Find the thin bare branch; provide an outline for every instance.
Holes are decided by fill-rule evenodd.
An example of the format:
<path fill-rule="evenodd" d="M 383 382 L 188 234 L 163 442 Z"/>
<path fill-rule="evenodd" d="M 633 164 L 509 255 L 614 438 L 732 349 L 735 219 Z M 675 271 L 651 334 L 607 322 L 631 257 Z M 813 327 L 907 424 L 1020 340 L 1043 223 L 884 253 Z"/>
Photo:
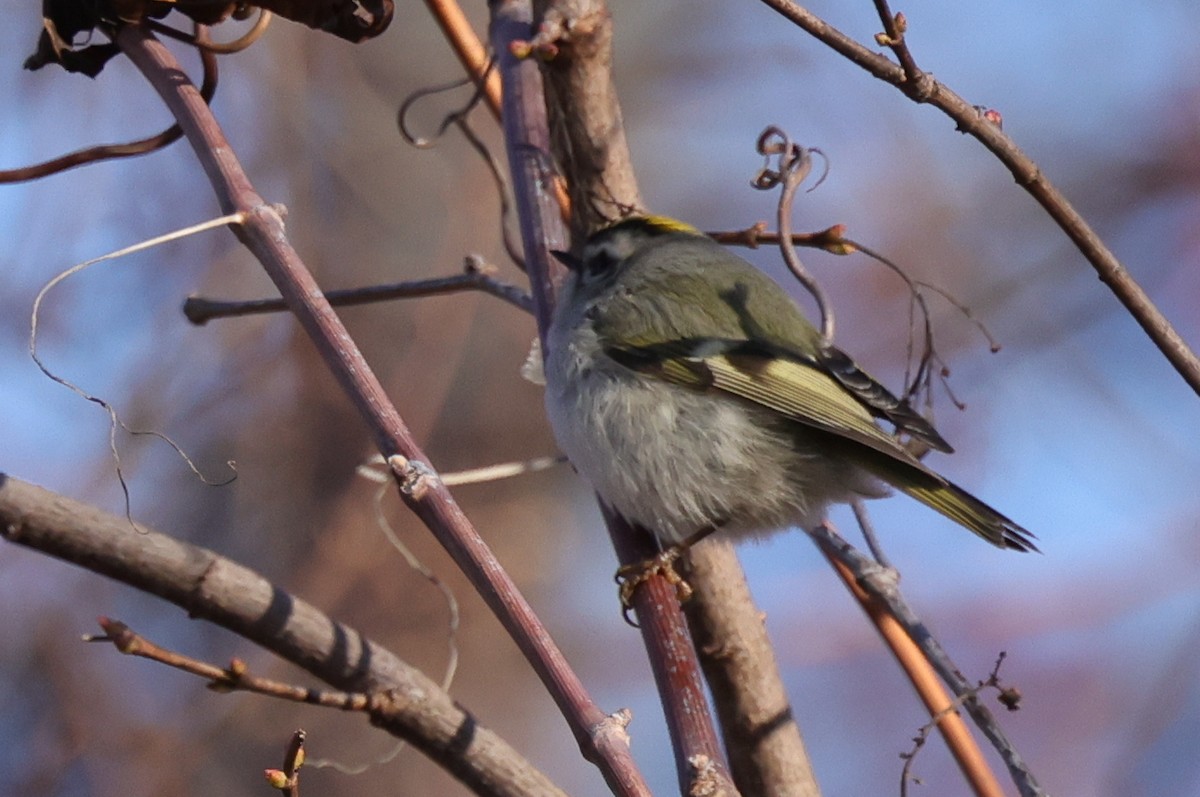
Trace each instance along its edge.
<path fill-rule="evenodd" d="M 937 681 L 932 669 L 912 640 L 880 601 L 875 600 L 863 590 L 847 567 L 826 550 L 820 537 L 816 537 L 821 548 L 852 594 L 859 602 L 906 673 L 931 716 L 938 718 L 936 724 L 973 792 L 980 797 L 1003 797 L 1003 791 L 958 714 L 952 710 L 954 705 L 949 696 Z"/>
<path fill-rule="evenodd" d="M 909 782 L 920 782 L 911 772 L 913 764 L 919 751 L 924 745 L 932 731 L 938 727 L 943 715 L 957 710 L 963 701 L 976 697 L 987 688 L 996 688 L 999 693 L 998 699 L 1010 710 L 1017 710 L 1020 699 L 1019 690 L 1003 687 L 999 679 L 999 669 L 1007 654 L 1001 651 L 991 672 L 986 680 L 980 682 L 966 694 L 956 696 L 951 705 L 939 712 L 927 723 L 922 726 L 913 740 L 914 744 L 910 751 L 900 754 L 905 763 L 902 768 L 900 790 L 901 797 L 907 797 Z"/>
<path fill-rule="evenodd" d="M 490 59 L 483 43 L 474 31 L 458 3 L 453 0 L 426 0 L 426 5 L 469 76 L 484 91 L 488 107 L 496 120 L 501 120 L 501 81 L 498 73 L 488 69 Z"/>
<path fill-rule="evenodd" d="M 497 280 L 484 270 L 474 270 L 458 275 L 359 288 L 329 291 L 323 294 L 331 306 L 353 306 L 377 302 L 444 295 L 467 291 L 480 291 L 501 299 L 526 312 L 532 312 L 532 301 L 529 294 L 514 285 Z M 286 311 L 290 309 L 282 298 L 247 300 L 217 300 L 200 297 L 188 297 L 183 304 L 183 313 L 192 324 L 202 325 L 214 319 Z"/>
<path fill-rule="evenodd" d="M 922 81 L 911 82 L 904 68 L 865 47 L 791 0 L 761 0 L 813 36 L 877 78 L 896 86 L 915 101 L 933 105 L 955 121 L 959 131 L 975 138 L 1009 170 L 1018 184 L 1040 204 L 1085 257 L 1108 287 L 1191 388 L 1200 395 L 1200 360 L 1150 298 L 1061 192 L 1040 169 L 994 121 L 996 115 L 983 112 L 925 72 Z"/>
<path fill-rule="evenodd" d="M 864 500 L 857 498 L 851 504 L 853 513 L 871 553 L 877 563 L 887 569 L 894 569 L 884 551 L 877 537 Z"/>
<path fill-rule="evenodd" d="M 843 237 L 847 227 L 841 223 L 820 231 L 809 233 L 792 233 L 790 239 L 792 245 L 820 249 L 838 255 L 850 254 L 856 251 L 854 242 Z M 763 244 L 779 244 L 781 240 L 779 233 L 769 231 L 766 223 L 760 221 L 745 229 L 729 231 L 714 231 L 705 233 L 720 244 L 742 246 L 754 249 Z"/>
<path fill-rule="evenodd" d="M 974 686 L 967 681 L 932 634 L 903 599 L 893 577 L 879 577 L 882 569 L 839 536 L 828 525 L 809 531 L 812 537 L 893 650 L 933 716 L 950 706 L 951 701 L 934 678 L 930 666 L 960 699 L 963 707 L 1000 754 L 1022 797 L 1042 797 L 1046 794 L 989 710 L 975 697 Z M 939 728 L 965 775 L 978 793 L 999 795 L 1003 793 L 956 713 L 946 713 L 939 723 Z"/>
<path fill-rule="evenodd" d="M 502 89 L 499 74 L 490 68 L 492 62 L 483 43 L 470 25 L 456 0 L 426 0 L 427 7 L 458 57 L 469 77 L 484 90 L 489 108 L 496 119 L 500 121 L 502 101 L 501 97 Z M 570 202 L 564 182 L 555 175 L 551 188 L 559 205 L 561 217 L 566 221 L 570 219 Z"/>
<path fill-rule="evenodd" d="M 887 0 L 873 0 L 885 31 L 876 35 L 875 39 L 878 44 L 889 47 L 893 51 L 905 74 L 906 80 L 912 91 L 920 91 L 920 87 L 928 80 L 927 76 L 917 65 L 908 47 L 904 37 L 907 30 L 907 20 L 902 13 L 892 14 Z"/>
<path fill-rule="evenodd" d="M 228 667 L 219 667 L 158 645 L 134 631 L 123 622 L 100 616 L 98 621 L 104 633 L 100 635 L 86 635 L 83 640 L 90 642 L 111 642 L 120 653 L 145 658 L 199 677 L 207 681 L 207 688 L 217 692 L 245 691 L 288 701 L 341 709 L 347 711 L 366 711 L 370 702 L 370 696 L 364 693 L 320 690 L 290 684 L 252 674 L 243 660 L 234 658 Z"/>

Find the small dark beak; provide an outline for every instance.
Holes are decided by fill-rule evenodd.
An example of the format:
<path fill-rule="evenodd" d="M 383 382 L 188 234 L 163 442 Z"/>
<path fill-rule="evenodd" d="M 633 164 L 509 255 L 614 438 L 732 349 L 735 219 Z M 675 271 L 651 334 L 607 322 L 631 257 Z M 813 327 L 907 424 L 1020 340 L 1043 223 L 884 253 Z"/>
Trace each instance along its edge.
<path fill-rule="evenodd" d="M 550 250 L 550 254 L 561 263 L 570 271 L 579 271 L 581 266 L 581 261 L 569 252 L 558 250 Z"/>

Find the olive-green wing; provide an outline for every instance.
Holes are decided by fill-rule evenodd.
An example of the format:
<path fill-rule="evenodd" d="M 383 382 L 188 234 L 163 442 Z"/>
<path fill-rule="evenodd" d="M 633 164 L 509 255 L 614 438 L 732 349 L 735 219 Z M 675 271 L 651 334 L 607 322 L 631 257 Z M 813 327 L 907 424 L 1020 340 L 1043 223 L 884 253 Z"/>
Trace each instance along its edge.
<path fill-rule="evenodd" d="M 839 395 L 860 405 L 872 415 L 895 425 L 896 430 L 941 451 L 952 452 L 952 446 L 923 418 L 862 369 L 847 354 L 825 342 L 779 285 L 744 261 L 729 254 L 709 240 L 676 243 L 669 248 L 679 260 L 717 259 L 723 268 L 717 274 L 726 278 L 715 283 L 697 273 L 667 269 L 639 269 L 634 266 L 626 276 L 625 290 L 598 304 L 593 320 L 601 340 L 618 347 L 643 365 L 653 366 L 656 360 L 682 357 L 694 361 L 723 354 L 743 356 L 734 364 L 744 366 L 743 370 L 757 371 L 760 362 L 783 360 L 782 371 L 808 367 L 813 373 L 794 371 L 803 386 L 822 374 L 833 379 L 828 395 Z M 706 338 L 687 338 L 698 328 L 705 329 Z M 788 415 L 789 410 L 761 402 Z M 665 258 L 665 246 L 658 255 Z"/>
<path fill-rule="evenodd" d="M 884 456 L 864 456 L 861 464 L 876 475 L 997 546 L 1022 551 L 1036 551 L 1032 533 L 922 464 L 892 437 L 874 423 L 876 415 L 854 391 L 847 390 L 842 381 L 809 360 L 763 353 L 745 340 L 692 339 L 635 347 L 609 347 L 606 351 L 616 361 L 629 368 L 698 391 L 720 391 L 755 403 L 794 421 L 858 443 Z"/>
<path fill-rule="evenodd" d="M 717 390 L 751 401 L 794 421 L 859 443 L 942 481 L 875 423 L 872 412 L 837 379 L 811 361 L 764 352 L 749 341 L 709 339 L 678 340 L 638 347 L 610 347 L 605 350 L 613 359 L 629 368 L 699 391 Z"/>

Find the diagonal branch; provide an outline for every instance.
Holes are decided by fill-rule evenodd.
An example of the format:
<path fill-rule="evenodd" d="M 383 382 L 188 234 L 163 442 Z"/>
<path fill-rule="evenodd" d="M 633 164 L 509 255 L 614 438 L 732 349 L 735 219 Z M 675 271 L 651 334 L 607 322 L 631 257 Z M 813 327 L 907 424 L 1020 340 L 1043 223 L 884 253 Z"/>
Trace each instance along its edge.
<path fill-rule="evenodd" d="M 792 0 L 761 0 L 813 36 L 877 78 L 895 86 L 916 101 L 931 104 L 956 122 L 958 130 L 977 139 L 1011 172 L 1016 182 L 1040 204 L 1081 252 L 1104 282 L 1190 387 L 1200 395 L 1200 360 L 1150 298 L 1061 192 L 1002 129 L 974 106 L 928 74 L 916 70 L 922 79 L 914 82 L 902 67 L 860 44 Z"/>
<path fill-rule="evenodd" d="M 596 763 L 611 783 L 620 781 L 614 772 L 634 768 L 619 734 L 610 732 L 604 713 L 596 706 L 534 612 L 450 494 L 428 465 L 425 455 L 315 281 L 288 240 L 280 213 L 257 194 L 212 114 L 169 51 L 143 29 L 127 24 L 117 33 L 117 43 L 158 92 L 180 124 L 201 163 L 225 212 L 239 212 L 245 220 L 233 230 L 241 242 L 256 256 L 318 350 L 327 367 L 359 411 L 384 459 L 400 459 L 421 475 L 422 489 L 408 489 L 401 479 L 401 498 L 434 534 L 510 634 L 564 714 L 586 758 Z"/>
<path fill-rule="evenodd" d="M 389 696 L 386 731 L 411 743 L 480 794 L 560 797 L 561 792 L 496 734 L 485 727 L 425 675 L 351 627 L 335 622 L 305 601 L 280 589 L 257 573 L 212 552 L 149 529 L 132 532 L 127 518 L 115 516 L 0 473 L 0 533 L 5 539 L 83 567 L 174 603 L 193 617 L 224 627 L 293 663 L 340 690 Z M 470 731 L 470 743 L 463 745 L 464 731 Z"/>
<path fill-rule="evenodd" d="M 530 284 L 539 335 L 543 339 L 552 312 L 557 270 L 562 268 L 550 255 L 551 249 L 565 249 L 567 234 L 562 221 L 562 207 L 548 188 L 553 185 L 546 109 L 541 76 L 535 63 L 515 58 L 510 43 L 531 34 L 532 13 L 528 2 L 509 2 L 491 2 L 491 41 L 497 54 L 502 88 L 502 114 L 507 152 L 525 259 L 525 268 Z M 606 772 L 610 786 L 619 794 L 649 794 L 648 788 L 630 761 L 629 765 Z"/>
<path fill-rule="evenodd" d="M 639 203 L 609 70 L 609 19 L 601 2 L 545 10 L 572 30 L 573 44 L 548 66 L 545 83 L 535 60 L 516 57 L 515 48 L 530 52 L 530 40 L 543 35 L 549 26 L 544 22 L 535 34 L 530 2 L 492 2 L 491 38 L 502 76 L 505 136 L 527 265 L 540 331 L 544 335 L 552 313 L 558 265 L 548 250 L 566 248 L 567 234 L 560 220 L 559 208 L 546 189 L 555 161 L 562 165 L 570 186 L 575 233 L 603 225 L 602 208 L 613 214 L 611 203 L 598 205 L 585 197 L 599 195 L 616 199 L 618 207 Z M 653 578 L 636 593 L 635 607 L 671 735 L 681 790 L 727 780 L 719 743 L 706 702 L 701 672 L 672 586 L 662 578 Z M 649 535 L 607 512 L 604 516 L 621 562 L 634 564 L 648 557 Z M 602 160 L 594 156 L 602 149 L 608 157 Z M 557 124 L 557 137 L 552 141 L 552 124 Z M 545 41 L 547 49 L 557 46 L 556 41 Z M 574 142 L 593 141 L 587 147 Z"/>
<path fill-rule="evenodd" d="M 426 0 L 426 6 L 460 61 L 467 74 L 483 92 L 489 109 L 497 121 L 501 116 L 501 83 L 499 75 L 494 69 L 489 69 L 489 58 L 485 48 L 475 33 L 458 3 L 453 0 Z"/>
<path fill-rule="evenodd" d="M 906 602 L 893 581 L 876 576 L 882 569 L 825 525 L 810 531 L 812 537 L 894 652 L 933 716 L 939 716 L 948 706 L 948 700 L 928 670 L 931 666 L 961 702 L 963 707 L 1000 754 L 1022 797 L 1042 797 L 1046 794 L 991 712 L 975 696 L 977 688 L 968 682 L 933 635 Z M 997 794 L 999 789 L 986 765 L 955 714 L 944 714 L 938 721 L 938 727 L 967 778 L 980 794 Z"/>

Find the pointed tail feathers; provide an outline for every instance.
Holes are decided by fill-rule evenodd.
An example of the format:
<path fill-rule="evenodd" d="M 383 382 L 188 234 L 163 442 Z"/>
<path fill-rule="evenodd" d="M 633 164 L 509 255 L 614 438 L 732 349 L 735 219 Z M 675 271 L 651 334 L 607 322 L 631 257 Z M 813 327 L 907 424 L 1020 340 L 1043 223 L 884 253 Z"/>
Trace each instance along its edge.
<path fill-rule="evenodd" d="M 1023 551 L 1039 551 L 1033 540 L 1033 534 L 983 502 L 952 483 L 945 481 L 941 484 L 895 485 L 902 491 L 999 547 Z"/>
<path fill-rule="evenodd" d="M 1032 533 L 961 488 L 922 466 L 915 466 L 896 459 L 876 455 L 868 458 L 862 463 L 867 469 L 894 487 L 926 505 L 998 547 L 1020 551 L 1038 551 Z"/>

